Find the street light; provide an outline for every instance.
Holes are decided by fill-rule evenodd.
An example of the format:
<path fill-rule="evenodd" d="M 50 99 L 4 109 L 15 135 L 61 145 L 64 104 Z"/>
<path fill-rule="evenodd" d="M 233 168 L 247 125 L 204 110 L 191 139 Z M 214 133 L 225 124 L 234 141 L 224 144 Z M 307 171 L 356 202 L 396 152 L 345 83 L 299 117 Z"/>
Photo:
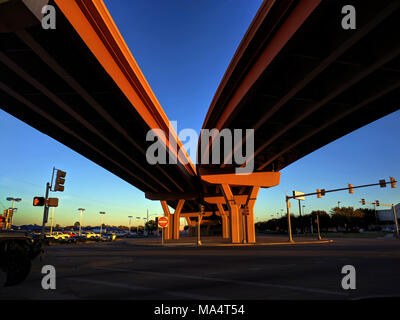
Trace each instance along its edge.
<path fill-rule="evenodd" d="M 7 214 L 5 222 L 5 228 L 6 230 L 10 229 L 10 228 L 12 225 L 12 220 L 14 213 L 14 212 L 18 210 L 18 208 L 8 208 L 7 210 Z"/>
<path fill-rule="evenodd" d="M 129 234 L 131 231 L 131 222 L 132 216 L 128 216 L 129 220 Z"/>
<path fill-rule="evenodd" d="M 339 203 L 340 205 L 341 201 L 338 201 L 338 209 L 340 209 Z"/>
<path fill-rule="evenodd" d="M 147 218 L 137 217 L 136 218 L 137 220 L 144 219 L 142 220 L 147 220 Z M 137 237 L 139 234 L 139 223 L 138 221 L 137 230 Z"/>
<path fill-rule="evenodd" d="M 107 214 L 104 212 L 99 212 L 100 216 L 100 236 L 102 233 L 102 223 L 103 225 L 102 219 L 104 214 Z"/>
<path fill-rule="evenodd" d="M 14 206 L 15 202 L 19 202 L 23 200 L 20 198 L 7 197 L 6 200 L 8 201 L 12 201 L 12 209 L 11 207 L 13 214 L 14 212 Z M 10 227 L 12 224 L 13 215 L 12 215 L 10 220 L 9 222 Z M 7 226 L 7 221 L 9 220 L 6 220 L 6 229 L 8 229 Z"/>
<path fill-rule="evenodd" d="M 83 210 L 84 211 L 86 210 L 83 208 L 78 208 L 78 211 L 80 211 L 80 216 L 79 231 L 79 236 L 81 236 L 81 223 Z"/>

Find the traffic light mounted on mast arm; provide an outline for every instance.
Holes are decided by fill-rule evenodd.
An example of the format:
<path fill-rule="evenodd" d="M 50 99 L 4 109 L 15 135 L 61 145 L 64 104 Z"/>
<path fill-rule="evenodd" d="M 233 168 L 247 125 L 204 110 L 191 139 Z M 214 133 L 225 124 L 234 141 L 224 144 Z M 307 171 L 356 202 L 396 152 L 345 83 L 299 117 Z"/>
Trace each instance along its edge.
<path fill-rule="evenodd" d="M 396 178 L 390 177 L 391 188 L 396 188 L 397 187 L 396 182 L 398 182 L 394 179 Z"/>
<path fill-rule="evenodd" d="M 55 182 L 54 191 L 58 191 L 62 192 L 64 191 L 64 187 L 66 172 L 59 170 L 57 170 L 57 174 Z"/>

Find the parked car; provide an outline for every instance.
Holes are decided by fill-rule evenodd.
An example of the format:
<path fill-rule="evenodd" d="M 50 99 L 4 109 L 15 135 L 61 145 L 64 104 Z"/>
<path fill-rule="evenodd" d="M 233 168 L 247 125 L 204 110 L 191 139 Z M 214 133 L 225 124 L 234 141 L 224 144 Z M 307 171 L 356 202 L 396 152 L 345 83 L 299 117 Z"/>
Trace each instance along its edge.
<path fill-rule="evenodd" d="M 70 231 L 62 231 L 63 233 L 68 235 L 70 239 L 71 238 L 76 236 L 76 234 Z"/>
<path fill-rule="evenodd" d="M 101 235 L 101 239 L 104 241 L 114 241 L 116 238 L 116 234 L 114 233 L 106 233 Z"/>
<path fill-rule="evenodd" d="M 83 233 L 88 240 L 100 240 L 101 238 L 100 234 L 95 233 L 92 231 L 86 231 Z"/>
<path fill-rule="evenodd" d="M 45 237 L 48 238 L 56 240 L 65 240 L 69 238 L 69 235 L 59 231 L 56 231 L 56 232 L 45 234 Z"/>

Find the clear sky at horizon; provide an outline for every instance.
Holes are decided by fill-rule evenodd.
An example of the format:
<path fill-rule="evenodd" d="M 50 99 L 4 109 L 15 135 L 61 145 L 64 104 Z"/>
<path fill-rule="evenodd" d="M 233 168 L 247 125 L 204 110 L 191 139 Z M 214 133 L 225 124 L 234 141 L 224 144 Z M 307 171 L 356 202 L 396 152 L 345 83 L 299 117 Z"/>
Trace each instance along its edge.
<path fill-rule="evenodd" d="M 213 96 L 235 51 L 259 7 L 261 0 L 168 0 L 135 1 L 115 0 L 104 0 L 111 15 L 169 119 L 178 121 L 178 129 L 192 128 L 199 132 Z M 46 182 L 50 180 L 53 165 L 67 172 L 65 192 L 51 194 L 60 198 L 60 207 L 56 209 L 55 224 L 70 225 L 79 220 L 78 207 L 86 208 L 82 225 L 98 225 L 100 220 L 99 211 L 105 211 L 104 223 L 116 225 L 128 225 L 128 215 L 135 217 L 145 217 L 147 209 L 151 215 L 161 215 L 162 210 L 159 202 L 146 200 L 142 192 L 63 145 L 0 110 L 0 146 L 2 153 L 0 160 L 0 210 L 10 206 L 5 197 L 20 197 L 24 200 L 17 205 L 18 209 L 14 219 L 15 224 L 41 223 L 43 208 L 32 207 L 32 197 L 44 194 Z M 297 190 L 305 192 L 314 192 L 316 188 L 333 188 L 346 187 L 348 182 L 355 185 L 373 183 L 390 176 L 400 179 L 400 110 L 333 142 L 282 170 L 281 184 L 277 187 L 260 191 L 255 210 L 258 219 L 269 218 L 285 208 L 284 194 Z M 328 210 L 341 201 L 341 205 L 360 207 L 358 201 L 362 198 L 372 201 L 378 199 L 382 202 L 400 203 L 400 182 L 397 189 L 375 187 L 355 190 L 355 194 L 351 195 L 344 191 L 330 194 L 322 199 L 309 198 L 304 202 L 306 213 L 314 209 Z M 297 204 L 292 202 L 293 212 L 297 214 Z"/>

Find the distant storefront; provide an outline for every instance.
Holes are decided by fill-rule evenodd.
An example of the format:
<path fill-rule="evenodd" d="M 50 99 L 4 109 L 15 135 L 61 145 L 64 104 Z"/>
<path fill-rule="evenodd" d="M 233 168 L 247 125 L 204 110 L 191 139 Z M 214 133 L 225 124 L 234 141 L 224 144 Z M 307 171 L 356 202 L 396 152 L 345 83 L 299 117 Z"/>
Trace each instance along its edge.
<path fill-rule="evenodd" d="M 390 221 L 394 223 L 394 218 L 393 209 L 390 207 L 386 207 L 389 209 L 382 210 L 378 210 L 376 211 L 377 213 L 378 220 L 384 222 L 388 222 Z M 398 203 L 395 207 L 396 214 L 398 221 L 400 218 L 400 203 Z"/>

